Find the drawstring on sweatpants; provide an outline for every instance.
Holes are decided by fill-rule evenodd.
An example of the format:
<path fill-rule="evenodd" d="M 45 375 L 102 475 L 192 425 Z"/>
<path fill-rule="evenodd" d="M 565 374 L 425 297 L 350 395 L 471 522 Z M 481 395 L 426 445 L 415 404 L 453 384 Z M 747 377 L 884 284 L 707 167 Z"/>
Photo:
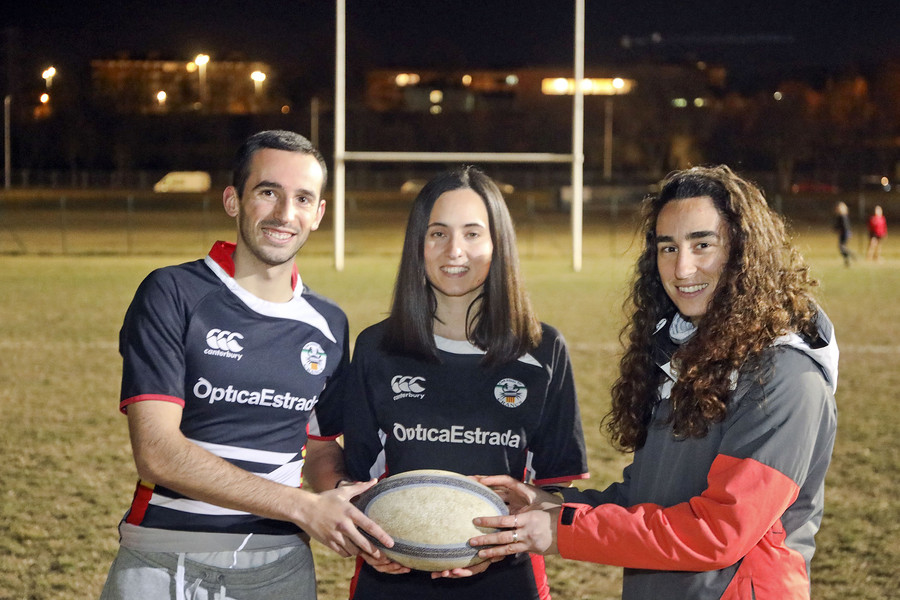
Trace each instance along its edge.
<path fill-rule="evenodd" d="M 232 564 L 229 568 L 233 568 L 237 565 L 238 553 L 246 546 L 250 539 L 253 535 L 253 533 L 249 533 L 245 538 L 238 548 L 234 551 Z"/>
<path fill-rule="evenodd" d="M 232 569 L 237 565 L 238 557 L 238 553 L 246 546 L 250 539 L 253 535 L 253 533 L 249 533 L 244 539 L 237 549 L 233 553 L 233 563 L 227 568 Z M 223 580 L 220 584 L 220 587 L 218 600 L 226 600 L 226 587 Z"/>
<path fill-rule="evenodd" d="M 176 600 L 187 600 L 185 593 L 185 568 L 184 564 L 185 558 L 185 553 L 179 553 L 176 571 L 176 579 L 175 583 L 176 593 Z M 191 586 L 190 591 L 190 600 L 193 600 L 197 590 L 202 582 L 202 578 L 198 578 Z"/>

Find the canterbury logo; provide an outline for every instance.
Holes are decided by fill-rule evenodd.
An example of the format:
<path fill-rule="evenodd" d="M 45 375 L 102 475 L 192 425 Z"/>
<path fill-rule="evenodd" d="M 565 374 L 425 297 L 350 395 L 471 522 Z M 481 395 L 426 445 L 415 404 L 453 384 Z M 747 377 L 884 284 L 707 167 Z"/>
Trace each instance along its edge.
<path fill-rule="evenodd" d="M 397 394 L 420 394 L 425 391 L 424 383 L 426 378 L 418 376 L 403 376 L 399 375 L 393 377 L 391 381 L 391 389 Z"/>
<path fill-rule="evenodd" d="M 206 339 L 207 345 L 211 348 L 235 353 L 243 351 L 243 346 L 237 341 L 245 338 L 241 333 L 227 331 L 219 329 L 211 329 L 207 334 Z"/>

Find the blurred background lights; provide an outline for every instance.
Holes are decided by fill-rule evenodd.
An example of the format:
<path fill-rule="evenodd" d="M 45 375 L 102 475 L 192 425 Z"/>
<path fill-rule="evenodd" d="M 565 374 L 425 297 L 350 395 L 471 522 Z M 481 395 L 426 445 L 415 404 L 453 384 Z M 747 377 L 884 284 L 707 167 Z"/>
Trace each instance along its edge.
<path fill-rule="evenodd" d="M 420 76 L 415 73 L 401 73 L 395 76 L 395 82 L 398 87 L 403 87 L 418 84 L 420 80 Z"/>
<path fill-rule="evenodd" d="M 46 87 L 49 89 L 51 86 L 53 77 L 57 74 L 56 68 L 52 66 L 43 71 L 42 76 L 46 83 Z"/>

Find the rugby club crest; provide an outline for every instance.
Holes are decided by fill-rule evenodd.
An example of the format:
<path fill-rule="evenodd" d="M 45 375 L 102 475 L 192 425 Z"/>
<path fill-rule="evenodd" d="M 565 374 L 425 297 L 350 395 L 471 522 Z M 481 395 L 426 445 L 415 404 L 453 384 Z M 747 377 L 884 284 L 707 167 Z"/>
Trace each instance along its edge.
<path fill-rule="evenodd" d="M 494 393 L 495 397 L 501 405 L 510 408 L 514 408 L 520 406 L 525 400 L 527 396 L 527 389 L 524 383 L 517 380 L 509 378 L 505 378 L 498 382 L 494 388 Z"/>
<path fill-rule="evenodd" d="M 326 366 L 327 357 L 323 348 L 317 342 L 309 342 L 303 348 L 301 352 L 301 362 L 305 370 L 309 373 L 315 375 L 323 374 Z"/>

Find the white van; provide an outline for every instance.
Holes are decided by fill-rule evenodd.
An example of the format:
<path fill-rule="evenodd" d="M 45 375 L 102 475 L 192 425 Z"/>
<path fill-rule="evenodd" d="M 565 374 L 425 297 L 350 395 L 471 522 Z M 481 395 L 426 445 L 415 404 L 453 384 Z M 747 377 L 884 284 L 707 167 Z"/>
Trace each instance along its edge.
<path fill-rule="evenodd" d="M 175 171 L 168 173 L 153 186 L 154 192 L 205 192 L 209 190 L 211 186 L 211 178 L 208 172 L 202 171 Z"/>

